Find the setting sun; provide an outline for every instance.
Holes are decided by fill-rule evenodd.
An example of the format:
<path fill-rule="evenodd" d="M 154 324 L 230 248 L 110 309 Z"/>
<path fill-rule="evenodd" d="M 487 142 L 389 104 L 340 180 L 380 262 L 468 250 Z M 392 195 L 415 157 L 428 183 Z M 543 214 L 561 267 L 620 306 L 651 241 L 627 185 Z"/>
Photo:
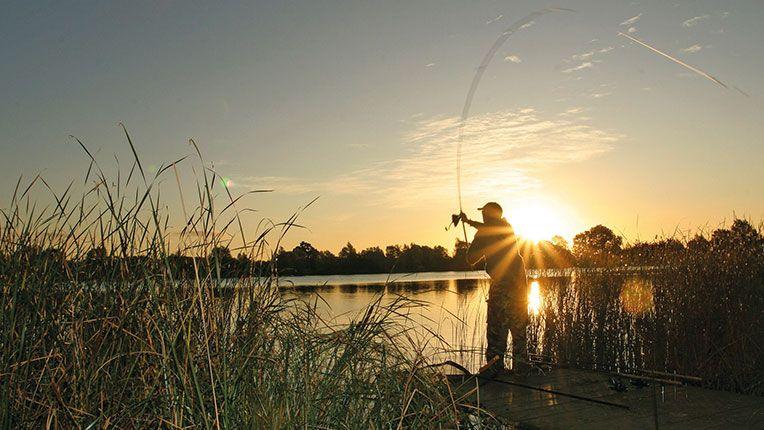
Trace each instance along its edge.
<path fill-rule="evenodd" d="M 552 209 L 549 205 L 538 203 L 520 206 L 512 209 L 505 215 L 517 234 L 523 238 L 537 242 L 543 240 L 550 240 L 554 235 L 559 235 L 567 238 L 571 232 L 571 227 L 564 219 L 568 218 L 562 210 L 558 209 Z"/>

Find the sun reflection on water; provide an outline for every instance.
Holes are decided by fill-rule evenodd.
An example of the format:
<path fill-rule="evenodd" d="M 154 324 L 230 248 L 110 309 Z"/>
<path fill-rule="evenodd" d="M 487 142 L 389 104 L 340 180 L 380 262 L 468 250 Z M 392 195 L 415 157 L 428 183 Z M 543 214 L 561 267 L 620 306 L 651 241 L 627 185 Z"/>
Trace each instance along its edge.
<path fill-rule="evenodd" d="M 530 314 L 537 315 L 539 314 L 541 306 L 541 299 L 540 286 L 538 281 L 535 280 L 531 282 L 528 299 L 528 311 Z"/>

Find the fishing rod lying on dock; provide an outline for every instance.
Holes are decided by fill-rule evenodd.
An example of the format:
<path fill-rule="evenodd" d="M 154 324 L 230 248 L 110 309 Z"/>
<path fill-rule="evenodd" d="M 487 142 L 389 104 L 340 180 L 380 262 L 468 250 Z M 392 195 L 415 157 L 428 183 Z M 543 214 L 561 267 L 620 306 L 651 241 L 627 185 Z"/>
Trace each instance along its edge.
<path fill-rule="evenodd" d="M 496 357 L 485 365 L 475 374 L 471 373 L 467 368 L 451 360 L 447 360 L 441 363 L 433 364 L 426 366 L 428 368 L 450 366 L 455 368 L 463 373 L 469 378 L 473 377 L 479 380 L 524 388 L 547 393 L 559 396 L 572 398 L 574 399 L 630 410 L 629 406 L 622 404 L 599 399 L 537 386 L 514 381 L 509 381 L 481 375 L 480 372 L 492 366 L 499 358 Z"/>
<path fill-rule="evenodd" d="M 582 370 L 599 373 L 613 377 L 625 379 L 633 381 L 643 381 L 664 384 L 662 385 L 682 386 L 692 384 L 698 385 L 703 383 L 703 378 L 696 376 L 686 375 L 673 372 L 658 371 L 636 367 L 623 367 L 618 370 L 599 369 L 588 367 L 580 367 L 551 362 L 550 357 L 541 354 L 532 354 L 536 359 L 531 359 L 530 363 L 540 366 L 545 366 L 551 368 Z"/>

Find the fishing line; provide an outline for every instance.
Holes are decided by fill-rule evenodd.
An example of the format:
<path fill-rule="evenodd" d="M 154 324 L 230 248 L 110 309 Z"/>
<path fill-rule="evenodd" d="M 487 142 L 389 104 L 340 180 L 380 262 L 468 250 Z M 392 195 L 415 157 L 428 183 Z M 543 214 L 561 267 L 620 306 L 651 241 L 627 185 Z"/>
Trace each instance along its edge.
<path fill-rule="evenodd" d="M 457 189 L 459 209 L 460 213 L 463 213 L 461 178 L 461 158 L 464 133 L 464 128 L 470 113 L 471 105 L 478 86 L 486 69 L 496 53 L 507 40 L 513 34 L 519 30 L 530 27 L 534 23 L 534 19 L 551 12 L 575 12 L 575 10 L 555 7 L 549 7 L 533 12 L 517 21 L 507 28 L 496 40 L 485 55 L 477 69 L 469 88 L 462 111 L 458 131 L 456 169 Z M 466 226 L 462 223 L 465 244 L 468 243 L 466 230 Z"/>

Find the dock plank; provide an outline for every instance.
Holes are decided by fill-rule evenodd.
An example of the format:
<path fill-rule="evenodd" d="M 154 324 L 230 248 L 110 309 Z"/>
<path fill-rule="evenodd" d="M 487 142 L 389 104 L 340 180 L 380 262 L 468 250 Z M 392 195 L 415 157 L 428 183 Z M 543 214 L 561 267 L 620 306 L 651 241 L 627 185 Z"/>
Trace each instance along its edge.
<path fill-rule="evenodd" d="M 626 392 L 616 392 L 608 386 L 608 374 L 570 369 L 554 369 L 547 373 L 522 377 L 503 376 L 494 381 L 478 380 L 480 402 L 479 406 L 489 411 L 504 421 L 521 428 L 562 429 L 616 427 L 620 430 L 654 428 L 653 387 L 637 387 L 629 385 Z M 693 386 L 663 386 L 656 386 L 658 409 L 658 424 L 661 429 L 688 428 L 764 428 L 764 398 L 705 389 Z M 621 404 L 629 406 L 629 410 L 616 407 L 505 384 L 500 381 L 516 382 Z M 454 375 L 448 377 L 457 393 L 464 393 L 475 387 L 476 380 Z M 477 393 L 466 398 L 473 404 L 477 403 Z"/>

